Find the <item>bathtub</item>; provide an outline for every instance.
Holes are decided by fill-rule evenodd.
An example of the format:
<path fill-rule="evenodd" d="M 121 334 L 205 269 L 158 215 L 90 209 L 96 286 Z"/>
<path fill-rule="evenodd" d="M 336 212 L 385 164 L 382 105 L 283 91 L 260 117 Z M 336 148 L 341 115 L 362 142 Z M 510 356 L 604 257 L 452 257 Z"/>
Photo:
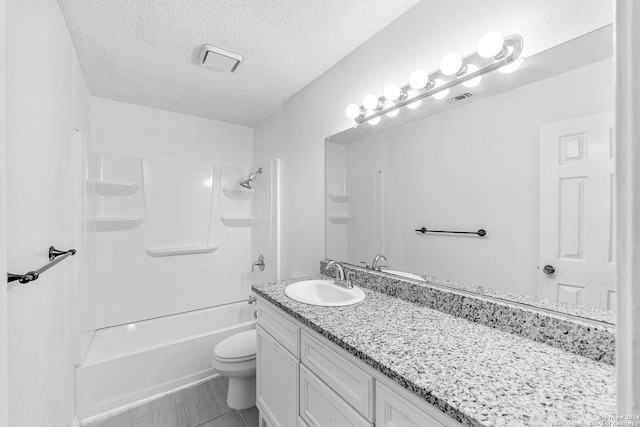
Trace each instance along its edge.
<path fill-rule="evenodd" d="M 213 348 L 223 339 L 233 334 L 255 327 L 254 306 L 244 301 L 236 303 L 122 325 L 96 331 L 82 364 L 76 368 L 76 413 L 83 423 L 105 416 L 110 413 L 119 411 L 160 394 L 206 379 L 216 374 L 210 364 Z"/>

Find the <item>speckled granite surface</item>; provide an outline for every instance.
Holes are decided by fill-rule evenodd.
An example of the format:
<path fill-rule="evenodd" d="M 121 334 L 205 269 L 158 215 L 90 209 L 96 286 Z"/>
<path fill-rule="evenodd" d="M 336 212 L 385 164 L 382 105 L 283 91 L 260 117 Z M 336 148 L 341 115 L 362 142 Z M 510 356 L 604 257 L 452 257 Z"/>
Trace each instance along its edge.
<path fill-rule="evenodd" d="M 611 366 L 521 337 L 364 288 L 366 299 L 359 304 L 342 307 L 319 307 L 296 302 L 284 295 L 284 289 L 289 283 L 310 278 L 299 278 L 286 281 L 252 286 L 255 292 L 290 315 L 423 399 L 468 426 L 548 426 L 569 421 L 595 421 L 600 416 L 615 415 L 615 369 Z"/>
<path fill-rule="evenodd" d="M 615 325 L 565 316 L 561 313 L 547 312 L 534 307 L 524 306 L 500 299 L 487 298 L 482 295 L 460 292 L 448 286 L 440 286 L 436 283 L 407 279 L 346 264 L 344 270 L 351 273 L 352 281 L 358 286 L 376 291 L 446 313 L 517 335 L 599 361 L 611 364 L 615 364 Z M 321 261 L 321 272 L 327 263 Z"/>
<path fill-rule="evenodd" d="M 532 296 L 515 294 L 479 285 L 443 279 L 437 277 L 417 274 L 415 275 L 420 276 L 429 284 L 445 287 L 511 302 L 522 304 L 536 308 L 539 308 L 586 319 L 615 325 L 616 319 L 615 313 L 609 310 L 592 307 L 576 305 L 543 299 Z M 357 269 L 374 273 L 378 272 L 365 269 L 359 266 L 346 263 L 341 264 Z M 323 268 L 327 265 L 327 261 L 321 261 L 321 273 L 324 273 Z M 390 272 L 388 275 L 393 276 Z"/>

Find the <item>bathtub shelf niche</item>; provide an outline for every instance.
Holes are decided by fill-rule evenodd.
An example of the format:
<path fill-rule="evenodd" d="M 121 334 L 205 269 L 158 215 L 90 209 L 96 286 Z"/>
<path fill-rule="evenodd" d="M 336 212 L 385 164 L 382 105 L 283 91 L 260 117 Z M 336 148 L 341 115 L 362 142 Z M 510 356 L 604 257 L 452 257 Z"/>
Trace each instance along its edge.
<path fill-rule="evenodd" d="M 124 231 L 134 229 L 140 226 L 143 220 L 143 217 L 93 217 L 91 218 L 87 218 L 87 224 L 89 231 L 103 232 L 118 231 Z"/>
<path fill-rule="evenodd" d="M 350 220 L 350 216 L 348 215 L 328 215 L 328 219 L 330 223 L 337 224 L 347 224 Z"/>
<path fill-rule="evenodd" d="M 140 184 L 136 182 L 112 181 L 90 181 L 87 183 L 90 189 L 92 186 L 96 193 L 101 196 L 112 197 L 119 197 L 130 196 L 136 193 L 140 187 Z"/>
<path fill-rule="evenodd" d="M 223 224 L 229 227 L 249 227 L 253 224 L 254 217 L 250 216 L 220 216 L 220 219 Z"/>
<path fill-rule="evenodd" d="M 149 248 L 145 250 L 146 254 L 152 257 L 162 257 L 182 255 L 192 254 L 196 254 L 213 253 L 219 248 L 219 244 L 212 244 L 210 245 L 206 245 L 187 247 L 167 247 Z"/>
<path fill-rule="evenodd" d="M 248 200 L 252 198 L 254 190 L 245 189 L 240 187 L 234 187 L 230 188 L 222 188 L 222 193 L 228 198 L 234 200 Z"/>
<path fill-rule="evenodd" d="M 350 197 L 350 194 L 340 193 L 329 193 L 328 195 L 330 200 L 333 202 L 338 203 L 344 203 L 348 201 Z"/>

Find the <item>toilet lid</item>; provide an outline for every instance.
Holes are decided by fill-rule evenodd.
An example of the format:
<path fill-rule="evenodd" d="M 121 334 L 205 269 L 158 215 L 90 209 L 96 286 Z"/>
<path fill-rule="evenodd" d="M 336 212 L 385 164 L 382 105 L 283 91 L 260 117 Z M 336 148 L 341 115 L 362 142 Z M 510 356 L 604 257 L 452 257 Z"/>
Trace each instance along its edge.
<path fill-rule="evenodd" d="M 238 361 L 252 359 L 256 357 L 256 332 L 255 328 L 250 330 L 244 331 L 231 336 L 221 341 L 214 349 L 214 354 L 217 359 L 222 360 L 228 360 L 232 359 Z"/>

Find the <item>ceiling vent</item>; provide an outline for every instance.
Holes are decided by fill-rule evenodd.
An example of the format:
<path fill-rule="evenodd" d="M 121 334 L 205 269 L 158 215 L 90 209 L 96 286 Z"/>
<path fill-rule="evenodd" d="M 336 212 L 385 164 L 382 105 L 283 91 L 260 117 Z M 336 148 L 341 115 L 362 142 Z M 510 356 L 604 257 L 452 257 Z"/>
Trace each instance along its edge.
<path fill-rule="evenodd" d="M 243 56 L 225 50 L 211 45 L 204 44 L 201 49 L 199 56 L 199 61 L 202 66 L 225 72 L 234 72 L 243 59 Z"/>
<path fill-rule="evenodd" d="M 448 101 L 450 103 L 455 103 L 457 102 L 473 96 L 473 94 L 468 92 L 457 96 L 449 98 Z"/>

